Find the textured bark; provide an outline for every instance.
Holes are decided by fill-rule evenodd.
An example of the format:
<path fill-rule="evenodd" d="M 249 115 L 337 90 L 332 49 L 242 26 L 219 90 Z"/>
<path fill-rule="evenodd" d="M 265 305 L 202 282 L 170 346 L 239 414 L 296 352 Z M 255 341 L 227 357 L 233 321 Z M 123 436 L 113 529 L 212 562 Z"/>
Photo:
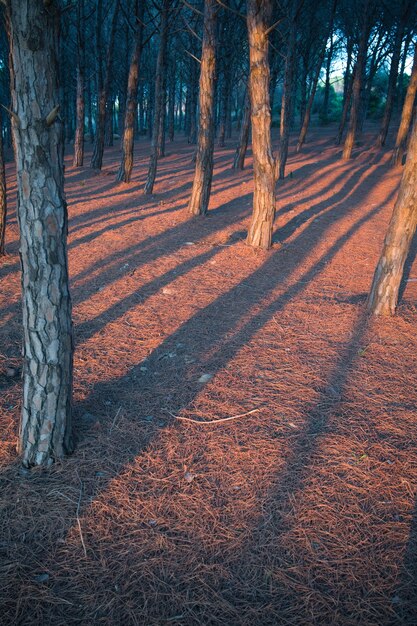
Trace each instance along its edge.
<path fill-rule="evenodd" d="M 137 114 L 138 92 L 139 72 L 141 56 L 143 44 L 143 22 L 144 2 L 140 1 L 136 3 L 136 13 L 137 19 L 134 48 L 130 63 L 128 79 L 123 135 L 122 142 L 122 155 L 121 162 L 116 181 L 129 183 L 133 166 L 134 133 L 135 129 L 135 119 Z"/>
<path fill-rule="evenodd" d="M 400 124 L 392 157 L 392 165 L 398 165 L 401 163 L 406 147 L 407 138 L 409 131 L 413 114 L 414 102 L 416 98 L 417 86 L 417 46 L 415 46 L 414 54 L 413 67 L 402 111 Z"/>
<path fill-rule="evenodd" d="M 250 130 L 251 111 L 250 102 L 249 89 L 246 89 L 245 96 L 243 116 L 242 124 L 241 124 L 239 140 L 236 150 L 234 159 L 233 168 L 236 169 L 243 170 L 248 143 Z"/>
<path fill-rule="evenodd" d="M 404 266 L 417 225 L 417 122 L 415 122 L 410 141 L 408 156 L 400 186 L 399 193 L 385 239 L 382 253 L 375 272 L 368 302 L 368 309 L 377 315 L 394 315 L 397 304 L 399 290 L 403 272 Z"/>
<path fill-rule="evenodd" d="M 348 79 L 348 83 L 346 87 L 346 95 L 345 93 L 343 108 L 338 130 L 338 134 L 335 141 L 336 145 L 340 145 L 341 143 L 348 116 L 350 104 L 352 96 L 354 78 L 356 73 L 356 65 L 353 70 L 352 75 Z"/>
<path fill-rule="evenodd" d="M 155 103 L 154 116 L 152 128 L 152 135 L 151 152 L 147 177 L 143 192 L 148 195 L 153 193 L 153 189 L 157 171 L 157 165 L 158 159 L 161 154 L 163 142 L 163 128 L 165 117 L 165 102 L 166 98 L 165 94 L 167 45 L 168 35 L 168 16 L 170 0 L 163 0 L 161 16 L 160 32 L 161 34 L 157 62 L 155 82 Z"/>
<path fill-rule="evenodd" d="M 5 253 L 5 235 L 6 227 L 7 205 L 6 185 L 5 170 L 4 153 L 3 148 L 2 125 L 2 116 L 0 110 L 0 256 L 3 256 Z"/>
<path fill-rule="evenodd" d="M 207 213 L 212 181 L 213 167 L 214 133 L 214 104 L 216 60 L 216 40 L 217 6 L 216 0 L 205 0 L 202 50 L 199 89 L 199 120 L 198 143 L 196 157 L 196 164 L 192 190 L 187 210 L 194 215 L 203 215 Z"/>
<path fill-rule="evenodd" d="M 377 139 L 377 146 L 382 148 L 385 144 L 393 109 L 398 75 L 398 70 L 401 52 L 402 41 L 405 25 L 402 21 L 396 31 L 392 56 L 391 61 L 388 85 L 387 98 L 384 111 L 384 115 L 381 126 L 380 132 Z"/>
<path fill-rule="evenodd" d="M 175 60 L 172 64 L 172 72 L 170 78 L 169 84 L 168 107 L 168 137 L 170 142 L 174 142 L 175 126 L 175 106 L 176 84 L 176 67 Z"/>
<path fill-rule="evenodd" d="M 47 117 L 58 103 L 58 76 L 57 65 L 58 43 L 58 14 L 52 1 L 46 8 L 44 0 L 10 0 L 10 46 L 15 80 L 12 89 L 12 107 L 21 122 L 12 121 L 16 148 L 18 192 L 18 213 L 21 249 L 24 345 L 23 352 L 23 402 L 18 449 L 22 455 L 24 466 L 48 465 L 73 449 L 71 421 L 72 351 L 71 303 L 68 282 L 66 238 L 67 234 L 67 214 L 64 194 L 62 125 L 58 117 L 48 125 Z"/>
<path fill-rule="evenodd" d="M 84 22 L 84 4 L 83 0 L 79 0 L 77 8 L 77 63 L 76 110 L 76 127 L 74 145 L 74 149 L 73 166 L 78 167 L 83 166 L 84 156 L 84 128 L 85 106 L 84 90 L 85 74 L 85 58 L 83 30 Z"/>
<path fill-rule="evenodd" d="M 110 81 L 110 76 L 114 47 L 114 42 L 118 9 L 119 7 L 119 0 L 115 0 L 115 3 L 111 20 L 111 31 L 106 56 L 106 65 L 104 75 L 101 58 L 103 54 L 103 50 L 101 34 L 102 24 L 102 0 L 98 0 L 97 5 L 96 36 L 96 52 L 97 74 L 97 90 L 98 96 L 95 139 L 91 161 L 91 167 L 95 169 L 101 169 L 104 151 L 105 133 L 107 104 Z"/>
<path fill-rule="evenodd" d="M 367 53 L 367 46 L 369 35 L 369 0 L 367 0 L 364 9 L 363 23 L 360 37 L 358 54 L 355 73 L 353 81 L 352 94 L 352 103 L 348 131 L 346 136 L 342 158 L 346 160 L 351 158 L 356 136 L 360 113 L 360 108 L 361 104 Z"/>
<path fill-rule="evenodd" d="M 267 30 L 271 19 L 272 7 L 271 1 L 261 0 L 248 0 L 247 7 L 247 20 L 249 43 L 250 67 L 249 81 L 251 108 L 252 139 L 254 182 L 253 212 L 246 243 L 253 246 L 267 249 L 271 246 L 273 222 L 275 215 L 275 200 L 276 166 L 271 149 L 271 118 L 269 88 L 268 38 Z"/>

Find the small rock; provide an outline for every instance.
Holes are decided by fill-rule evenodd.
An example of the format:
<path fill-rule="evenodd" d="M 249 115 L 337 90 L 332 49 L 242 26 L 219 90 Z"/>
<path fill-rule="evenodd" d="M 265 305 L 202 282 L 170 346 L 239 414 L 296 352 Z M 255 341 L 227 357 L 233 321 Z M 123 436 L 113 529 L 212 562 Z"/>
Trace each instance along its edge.
<path fill-rule="evenodd" d="M 153 421 L 154 417 L 151 415 L 147 415 L 149 416 L 145 416 L 144 419 L 144 420 L 149 422 Z"/>
<path fill-rule="evenodd" d="M 184 480 L 189 483 L 190 483 L 194 480 L 195 476 L 195 475 L 188 471 L 184 473 Z"/>
<path fill-rule="evenodd" d="M 205 383 L 211 380 L 213 376 L 213 374 L 203 374 L 198 380 L 199 383 Z"/>
<path fill-rule="evenodd" d="M 140 371 L 144 373 L 148 371 L 148 368 L 144 366 L 141 366 L 140 369 Z"/>
<path fill-rule="evenodd" d="M 195 245 L 194 242 L 185 242 L 184 246 L 185 245 L 190 246 L 192 245 Z"/>
<path fill-rule="evenodd" d="M 168 288 L 163 288 L 162 291 L 163 294 L 166 295 L 171 295 L 175 292 L 172 289 Z"/>
<path fill-rule="evenodd" d="M 9 367 L 7 367 L 5 373 L 5 375 L 9 378 L 13 378 L 17 376 L 19 372 L 17 368 Z"/>

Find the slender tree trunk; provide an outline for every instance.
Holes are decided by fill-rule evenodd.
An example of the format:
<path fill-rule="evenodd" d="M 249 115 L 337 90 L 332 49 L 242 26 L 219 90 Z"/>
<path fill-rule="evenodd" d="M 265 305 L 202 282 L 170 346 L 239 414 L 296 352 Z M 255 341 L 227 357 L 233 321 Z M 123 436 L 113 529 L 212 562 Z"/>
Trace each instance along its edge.
<path fill-rule="evenodd" d="M 296 148 L 296 152 L 299 153 L 305 141 L 310 122 L 311 112 L 313 105 L 317 87 L 321 69 L 325 54 L 326 45 L 324 45 L 319 57 L 316 68 L 311 87 L 311 90 L 307 105 L 305 112 L 302 126 Z"/>
<path fill-rule="evenodd" d="M 268 38 L 267 32 L 272 12 L 272 0 L 247 0 L 247 20 L 249 43 L 250 67 L 249 81 L 251 108 L 253 162 L 254 172 L 254 191 L 252 220 L 248 231 L 247 244 L 267 249 L 271 246 L 273 222 L 275 215 L 275 200 L 276 166 L 271 147 L 271 121 L 269 85 Z"/>
<path fill-rule="evenodd" d="M 366 0 L 363 19 L 363 23 L 359 46 L 357 61 L 352 90 L 352 104 L 348 131 L 346 136 L 342 159 L 347 160 L 351 158 L 356 136 L 359 119 L 362 93 L 365 70 L 367 46 L 369 35 L 369 0 Z"/>
<path fill-rule="evenodd" d="M 176 65 L 174 60 L 172 64 L 172 73 L 170 77 L 169 83 L 168 106 L 168 137 L 170 142 L 174 142 L 175 126 L 175 103 L 176 81 Z"/>
<path fill-rule="evenodd" d="M 188 211 L 194 215 L 206 215 L 208 208 L 211 188 L 213 168 L 214 134 L 214 104 L 216 60 L 216 31 L 218 4 L 216 0 L 205 0 L 202 50 L 199 88 L 199 122 L 198 143 L 196 157 L 196 166 L 190 200 L 188 206 Z"/>
<path fill-rule="evenodd" d="M 397 82 L 397 91 L 395 101 L 395 107 L 397 111 L 403 106 L 404 90 L 403 77 L 404 79 L 405 65 L 407 60 L 409 47 L 410 47 L 413 37 L 413 31 L 412 28 L 406 36 L 404 43 L 402 52 L 400 69 Z"/>
<path fill-rule="evenodd" d="M 356 73 L 356 64 L 351 75 L 348 79 L 349 83 L 346 89 L 346 95 L 345 95 L 343 107 L 341 119 L 339 124 L 338 133 L 335 143 L 336 145 L 340 145 L 342 141 L 344 131 L 348 117 L 349 109 L 352 96 L 354 78 Z"/>
<path fill-rule="evenodd" d="M 369 310 L 378 315 L 394 315 L 397 304 L 399 290 L 403 272 L 404 266 L 417 225 L 417 123 L 415 121 L 410 141 L 408 156 L 400 186 L 398 197 L 388 229 L 380 259 L 376 269 L 368 301 Z"/>
<path fill-rule="evenodd" d="M 96 130 L 95 139 L 91 161 L 91 167 L 95 169 L 101 169 L 104 150 L 106 118 L 107 104 L 110 81 L 111 66 L 112 62 L 114 47 L 114 42 L 118 10 L 119 4 L 119 0 L 115 0 L 114 8 L 111 21 L 111 31 L 106 56 L 106 64 L 104 76 L 101 58 L 103 54 L 102 40 L 101 36 L 102 22 L 102 0 L 97 0 L 96 44 L 97 80 L 98 93 Z"/>
<path fill-rule="evenodd" d="M 163 135 L 163 127 L 165 116 L 165 102 L 166 98 L 165 89 L 166 64 L 168 31 L 168 16 L 170 0 L 163 0 L 161 16 L 160 32 L 161 34 L 157 62 L 155 84 L 155 108 L 152 132 L 152 136 L 151 153 L 146 183 L 145 182 L 144 193 L 148 195 L 152 194 L 156 176 L 158 159 L 161 154 Z"/>
<path fill-rule="evenodd" d="M 391 60 L 390 71 L 388 85 L 387 98 L 384 111 L 384 115 L 380 131 L 377 140 L 377 146 L 382 148 L 385 144 L 394 104 L 395 95 L 398 76 L 398 70 L 405 24 L 401 23 L 398 26 L 395 37 L 393 52 Z"/>
<path fill-rule="evenodd" d="M 6 182 L 3 143 L 3 137 L 2 132 L 3 128 L 2 123 L 2 115 L 0 110 L 0 256 L 4 256 L 5 252 L 5 233 L 6 227 L 7 205 Z"/>
<path fill-rule="evenodd" d="M 293 89 L 295 62 L 296 28 L 296 24 L 294 19 L 291 20 L 287 55 L 282 100 L 280 127 L 280 142 L 278 156 L 278 169 L 279 179 L 284 179 L 285 175 L 285 168 L 287 159 L 293 103 Z"/>
<path fill-rule="evenodd" d="M 11 25 L 10 46 L 15 80 L 12 89 L 12 105 L 20 123 L 12 122 L 16 148 L 18 192 L 18 214 L 21 242 L 24 348 L 22 415 L 18 448 L 25 466 L 48 465 L 73 450 L 71 418 L 72 361 L 73 349 L 71 315 L 71 303 L 68 281 L 66 240 L 67 234 L 67 213 L 64 193 L 62 125 L 56 114 L 58 98 L 58 25 L 59 15 L 53 0 L 46 9 L 44 0 L 10 0 L 10 21 Z"/>
<path fill-rule="evenodd" d="M 233 165 L 234 170 L 235 169 L 243 170 L 248 143 L 250 130 L 251 111 L 249 91 L 248 87 L 245 92 L 243 118 L 240 130 L 239 142 L 236 149 Z"/>
<path fill-rule="evenodd" d="M 137 19 L 134 48 L 130 63 L 128 79 L 126 102 L 125 111 L 124 128 L 122 142 L 122 157 L 116 181 L 129 183 L 130 182 L 133 165 L 135 119 L 137 115 L 138 92 L 139 72 L 141 56 L 143 44 L 143 21 L 144 3 L 140 0 L 136 4 L 136 13 Z"/>
<path fill-rule="evenodd" d="M 399 165 L 402 161 L 406 146 L 407 137 L 412 119 L 413 113 L 414 102 L 416 98 L 417 86 L 417 44 L 414 50 L 414 57 L 412 71 L 402 111 L 401 120 L 397 135 L 391 162 L 394 165 Z"/>
<path fill-rule="evenodd" d="M 321 120 L 323 124 L 328 124 L 328 110 L 329 106 L 330 86 L 330 77 L 331 65 L 333 54 L 333 31 L 330 34 L 330 46 L 329 51 L 327 56 L 326 69 L 326 75 L 324 93 L 323 104 L 320 116 Z"/>
<path fill-rule="evenodd" d="M 74 149 L 73 166 L 78 167 L 83 166 L 84 154 L 84 129 L 85 107 L 84 89 L 85 71 L 85 61 L 84 38 L 83 30 L 84 26 L 84 0 L 79 0 L 77 7 L 77 68 L 76 105 L 76 127 L 74 145 Z"/>
<path fill-rule="evenodd" d="M 87 81 L 87 96 L 88 116 L 88 120 L 87 125 L 88 131 L 88 135 L 90 143 L 93 143 L 94 139 L 93 119 L 92 108 L 92 100 L 91 85 L 91 81 Z"/>

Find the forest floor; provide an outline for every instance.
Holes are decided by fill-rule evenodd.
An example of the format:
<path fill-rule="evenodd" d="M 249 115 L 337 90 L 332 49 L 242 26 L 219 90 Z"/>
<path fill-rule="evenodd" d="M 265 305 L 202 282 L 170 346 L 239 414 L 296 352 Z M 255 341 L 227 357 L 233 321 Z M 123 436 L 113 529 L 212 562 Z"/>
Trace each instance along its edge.
<path fill-rule="evenodd" d="M 253 188 L 250 158 L 244 173 L 230 170 L 235 141 L 216 149 L 213 193 L 207 218 L 190 219 L 186 211 L 193 171 L 192 148 L 181 139 L 167 146 L 167 155 L 160 163 L 154 196 L 143 196 L 150 143 L 139 141 L 132 184 L 115 184 L 120 150 L 107 149 L 102 172 L 72 168 L 70 154 L 66 159 L 66 186 L 70 218 L 69 255 L 75 327 L 74 419 L 78 446 L 73 456 L 45 471 L 20 469 L 15 448 L 21 398 L 21 312 L 14 173 L 9 165 L 10 217 L 6 259 L 1 262 L 0 339 L 0 620 L 1 624 L 235 625 L 335 626 L 417 624 L 417 393 L 416 389 L 417 265 L 408 264 L 399 311 L 393 319 L 368 319 L 364 306 L 402 172 L 389 166 L 389 152 L 372 148 L 377 129 L 369 128 L 351 162 L 342 162 L 332 129 L 314 131 L 301 155 L 295 155 L 292 141 L 286 179 L 277 186 L 277 214 L 273 248 L 266 253 L 245 246 Z M 205 422 L 246 414 L 217 424 Z"/>

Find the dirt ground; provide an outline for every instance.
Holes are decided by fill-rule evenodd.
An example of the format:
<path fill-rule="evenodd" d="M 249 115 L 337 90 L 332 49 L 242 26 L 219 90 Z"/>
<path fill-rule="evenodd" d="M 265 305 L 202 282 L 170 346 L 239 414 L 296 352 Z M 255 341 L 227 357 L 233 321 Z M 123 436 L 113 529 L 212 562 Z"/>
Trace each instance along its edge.
<path fill-rule="evenodd" d="M 69 251 L 75 327 L 74 419 L 78 446 L 73 456 L 47 470 L 22 471 L 16 458 L 15 445 L 21 398 L 21 379 L 9 371 L 20 366 L 21 325 L 17 225 L 14 211 L 16 186 L 11 164 L 8 171 L 10 215 L 7 244 L 8 257 L 1 262 L 0 325 L 0 624 L 45 625 L 239 625 L 332 626 L 417 624 L 417 445 L 416 388 L 417 264 L 408 263 L 399 312 L 393 319 L 372 320 L 366 316 L 364 305 L 402 172 L 389 166 L 389 153 L 372 148 L 377 128 L 370 127 L 350 163 L 343 162 L 333 141 L 335 129 L 315 130 L 301 155 L 295 155 L 293 138 L 286 179 L 278 185 L 274 246 L 269 252 L 255 251 L 243 243 L 251 212 L 252 176 L 250 162 L 243 173 L 230 169 L 235 141 L 216 149 L 214 182 L 209 216 L 190 220 L 186 211 L 193 171 L 192 148 L 181 137 L 167 147 L 167 155 L 160 163 L 154 196 L 142 195 L 149 151 L 148 141 L 139 140 L 132 184 L 115 184 L 119 147 L 106 150 L 102 173 L 72 168 L 70 154 L 66 160 L 66 184 L 70 221 Z"/>

